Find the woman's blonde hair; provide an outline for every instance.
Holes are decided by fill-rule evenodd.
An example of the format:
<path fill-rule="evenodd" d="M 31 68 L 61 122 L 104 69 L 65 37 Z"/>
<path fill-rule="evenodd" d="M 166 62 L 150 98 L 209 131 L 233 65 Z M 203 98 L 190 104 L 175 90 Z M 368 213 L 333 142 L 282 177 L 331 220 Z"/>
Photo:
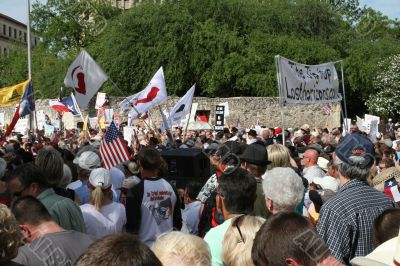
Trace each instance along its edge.
<path fill-rule="evenodd" d="M 261 226 L 265 221 L 265 219 L 260 217 L 254 216 L 246 215 L 244 216 L 240 216 L 232 220 L 232 223 L 225 234 L 222 244 L 223 250 L 223 257 L 224 263 L 228 266 L 252 266 L 254 265 L 252 261 L 251 254 L 254 239 L 257 233 Z"/>
<path fill-rule="evenodd" d="M 199 237 L 192 235 L 176 231 L 172 231 L 161 235 L 158 237 L 152 248 L 153 251 L 164 266 L 211 266 L 211 254 L 209 248 L 207 244 L 204 240 Z"/>
<path fill-rule="evenodd" d="M 268 160 L 272 162 L 267 166 L 267 170 L 270 170 L 276 167 L 291 167 L 289 150 L 284 146 L 280 144 L 272 144 L 267 147 L 268 156 Z"/>
<path fill-rule="evenodd" d="M 18 252 L 18 249 L 21 245 L 22 234 L 15 218 L 12 214 L 10 210 L 4 205 L 0 203 L 0 262 L 8 261 L 16 257 Z"/>

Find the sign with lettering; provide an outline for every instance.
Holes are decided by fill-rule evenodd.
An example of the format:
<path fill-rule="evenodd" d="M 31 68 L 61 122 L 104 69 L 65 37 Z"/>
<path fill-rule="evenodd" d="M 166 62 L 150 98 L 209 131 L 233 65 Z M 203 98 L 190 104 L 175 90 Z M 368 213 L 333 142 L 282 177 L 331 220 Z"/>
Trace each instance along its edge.
<path fill-rule="evenodd" d="M 215 130 L 223 130 L 224 126 L 225 108 L 225 106 L 216 105 L 215 120 Z"/>
<path fill-rule="evenodd" d="M 280 79 L 281 98 L 284 103 L 293 104 L 321 104 L 341 101 L 342 97 L 339 92 L 339 85 L 338 76 L 335 68 L 334 63 L 328 63 L 317 65 L 309 65 L 301 64 L 280 56 L 277 56 Z"/>

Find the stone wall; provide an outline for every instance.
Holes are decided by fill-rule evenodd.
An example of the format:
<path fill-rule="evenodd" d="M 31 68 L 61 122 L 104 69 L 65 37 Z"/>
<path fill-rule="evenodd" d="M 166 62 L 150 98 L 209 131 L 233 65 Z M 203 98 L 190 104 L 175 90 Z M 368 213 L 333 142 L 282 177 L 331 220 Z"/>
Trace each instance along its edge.
<path fill-rule="evenodd" d="M 269 127 L 281 126 L 281 115 L 278 98 L 268 97 L 244 97 L 222 98 L 217 98 L 195 97 L 193 102 L 198 102 L 198 110 L 209 111 L 210 124 L 214 126 L 215 112 L 215 106 L 220 103 L 227 102 L 229 103 L 230 116 L 226 119 L 226 125 L 233 126 L 239 121 L 242 127 L 249 127 L 256 124 L 257 116 L 259 120 L 259 124 Z M 340 126 L 340 104 L 333 104 L 331 107 L 331 114 L 325 114 L 321 105 L 290 105 L 284 108 L 285 119 L 284 123 L 285 127 L 298 127 L 307 122 L 311 127 L 326 127 L 331 128 Z M 53 122 L 55 120 L 56 112 L 48 106 L 48 100 L 36 100 L 36 110 L 44 110 Z M 75 127 L 76 123 L 81 120 L 80 117 L 73 117 L 69 114 L 65 114 L 63 120 L 67 128 Z M 90 103 L 89 108 L 82 110 L 84 117 L 88 113 L 90 118 L 96 116 L 98 110 L 94 109 L 95 100 L 95 96 Z M 10 123 L 15 109 L 14 107 L 2 107 L 0 111 L 5 113 L 5 122 Z M 156 125 L 160 125 L 162 120 L 158 108 L 153 108 L 151 112 L 151 116 Z M 166 109 L 171 110 L 176 101 L 180 98 L 177 97 L 170 97 L 166 104 L 161 105 L 162 110 Z M 118 113 L 118 103 L 124 98 L 110 97 L 110 104 L 114 111 Z M 126 116 L 123 116 L 123 120 L 126 120 Z"/>

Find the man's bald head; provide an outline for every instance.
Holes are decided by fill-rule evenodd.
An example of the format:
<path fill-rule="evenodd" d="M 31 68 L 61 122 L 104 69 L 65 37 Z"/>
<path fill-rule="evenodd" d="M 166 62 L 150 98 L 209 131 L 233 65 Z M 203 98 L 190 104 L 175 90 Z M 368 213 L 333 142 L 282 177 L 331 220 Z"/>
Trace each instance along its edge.
<path fill-rule="evenodd" d="M 307 162 L 303 165 L 307 167 L 311 166 L 316 165 L 317 165 L 318 157 L 318 152 L 316 150 L 312 149 L 309 149 L 305 151 L 303 157 L 305 162 Z"/>

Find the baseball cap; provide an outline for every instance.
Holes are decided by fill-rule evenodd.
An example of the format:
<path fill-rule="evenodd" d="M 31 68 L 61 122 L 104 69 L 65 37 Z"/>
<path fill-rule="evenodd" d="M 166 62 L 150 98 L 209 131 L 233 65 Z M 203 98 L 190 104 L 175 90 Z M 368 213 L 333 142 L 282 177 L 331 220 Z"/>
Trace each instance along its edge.
<path fill-rule="evenodd" d="M 247 147 L 244 151 L 239 157 L 241 160 L 252 164 L 259 165 L 266 165 L 271 163 L 272 162 L 268 161 L 268 156 L 266 147 L 262 145 L 258 144 L 252 144 L 247 146 Z"/>
<path fill-rule="evenodd" d="M 87 170 L 91 170 L 100 167 L 101 163 L 100 157 L 94 152 L 92 151 L 84 151 L 80 156 L 75 158 L 73 161 L 73 163 L 78 165 L 81 168 Z"/>
<path fill-rule="evenodd" d="M 317 163 L 320 168 L 322 168 L 326 173 L 328 170 L 328 166 L 329 160 L 326 159 L 322 157 L 318 157 Z"/>
<path fill-rule="evenodd" d="M 313 179 L 313 183 L 320 185 L 323 190 L 328 189 L 336 193 L 339 189 L 339 184 L 340 186 L 338 179 L 334 179 L 336 178 L 329 176 L 325 176 L 323 177 L 314 177 Z"/>
<path fill-rule="evenodd" d="M 102 189 L 106 189 L 112 186 L 109 170 L 102 168 L 95 168 L 90 174 L 89 179 L 89 183 L 94 187 L 99 187 Z"/>
<path fill-rule="evenodd" d="M 342 140 L 338 145 L 335 151 L 336 156 L 342 161 L 346 163 L 363 169 L 372 166 L 374 162 L 374 158 L 375 154 L 374 145 L 369 138 L 363 135 L 359 134 L 350 134 L 345 137 Z"/>

